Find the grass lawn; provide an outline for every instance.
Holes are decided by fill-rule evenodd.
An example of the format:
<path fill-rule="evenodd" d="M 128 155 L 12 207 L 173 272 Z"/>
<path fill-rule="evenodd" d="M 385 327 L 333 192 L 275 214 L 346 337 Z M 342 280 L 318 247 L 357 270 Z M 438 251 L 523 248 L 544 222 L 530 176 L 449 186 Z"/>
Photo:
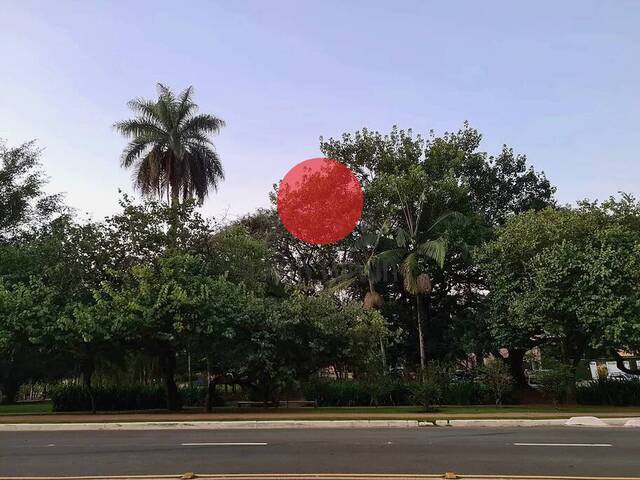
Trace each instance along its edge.
<path fill-rule="evenodd" d="M 0 415 L 23 414 L 48 413 L 52 413 L 52 406 L 51 402 L 22 402 L 17 404 L 7 405 L 0 405 Z"/>
<path fill-rule="evenodd" d="M 440 415 L 453 414 L 457 415 L 494 414 L 498 416 L 502 414 L 535 413 L 543 414 L 548 413 L 556 414 L 565 412 L 570 413 L 590 412 L 609 413 L 635 413 L 640 414 L 640 407 L 627 407 L 584 405 L 569 405 L 556 407 L 552 405 L 537 404 L 533 405 L 506 405 L 502 406 L 486 405 L 454 405 L 442 406 L 428 413 L 432 413 Z M 231 413 L 235 414 L 268 413 L 285 413 L 290 412 L 294 413 L 323 414 L 372 414 L 381 415 L 408 414 L 412 413 L 426 414 L 421 408 L 416 406 L 406 406 L 390 407 L 384 406 L 382 407 L 334 407 L 306 408 L 238 408 L 232 407 L 214 408 L 211 413 Z"/>
<path fill-rule="evenodd" d="M 566 417 L 584 414 L 608 417 L 640 416 L 640 407 L 626 407 L 575 405 L 562 406 L 557 408 L 551 405 L 506 405 L 501 407 L 491 406 L 444 406 L 430 412 L 424 412 L 418 407 L 332 407 L 310 408 L 241 408 L 231 407 L 217 408 L 208 414 L 197 408 L 187 408 L 180 412 L 170 412 L 159 410 L 153 410 L 129 412 L 100 412 L 96 415 L 91 415 L 86 412 L 52 413 L 52 406 L 50 402 L 38 402 L 36 403 L 21 403 L 13 405 L 0 405 L 0 422 L 4 421 L 84 421 L 121 421 L 238 420 L 282 420 L 286 419 L 333 420 L 362 419 L 410 419 L 499 418 L 539 418 Z"/>

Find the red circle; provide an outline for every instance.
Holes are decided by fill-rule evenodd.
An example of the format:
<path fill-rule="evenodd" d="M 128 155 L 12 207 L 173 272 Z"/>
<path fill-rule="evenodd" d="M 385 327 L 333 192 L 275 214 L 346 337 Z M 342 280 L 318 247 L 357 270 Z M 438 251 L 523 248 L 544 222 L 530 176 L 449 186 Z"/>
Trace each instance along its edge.
<path fill-rule="evenodd" d="M 288 231 L 297 238 L 308 243 L 317 244 L 329 244 L 341 240 L 353 230 L 361 217 L 364 201 L 363 191 L 356 177 L 348 167 L 337 161 L 326 158 L 313 158 L 299 163 L 286 174 L 279 187 L 277 197 L 278 213 L 283 224 Z"/>

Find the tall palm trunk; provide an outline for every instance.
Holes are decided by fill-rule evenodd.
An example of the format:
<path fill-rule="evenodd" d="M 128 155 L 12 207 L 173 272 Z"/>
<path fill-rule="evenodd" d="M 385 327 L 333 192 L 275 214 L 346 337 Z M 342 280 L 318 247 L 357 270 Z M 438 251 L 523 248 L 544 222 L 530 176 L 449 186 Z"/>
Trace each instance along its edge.
<path fill-rule="evenodd" d="M 425 346 L 423 333 L 423 329 L 421 315 L 421 299 L 419 293 L 416 297 L 417 323 L 418 332 L 419 348 L 420 358 L 421 376 L 423 376 L 426 368 L 425 350 Z"/>

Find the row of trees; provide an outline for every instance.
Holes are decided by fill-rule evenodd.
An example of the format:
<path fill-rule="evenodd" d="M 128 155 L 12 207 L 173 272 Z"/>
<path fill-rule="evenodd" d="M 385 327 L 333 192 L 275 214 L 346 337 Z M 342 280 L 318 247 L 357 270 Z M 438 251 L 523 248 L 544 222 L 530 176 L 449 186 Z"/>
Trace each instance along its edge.
<path fill-rule="evenodd" d="M 0 313 L 1 383 L 5 400 L 11 402 L 20 384 L 29 379 L 57 379 L 79 374 L 90 393 L 96 368 L 108 366 L 126 371 L 131 381 L 162 379 L 167 392 L 168 409 L 178 408 L 176 379 L 177 357 L 193 358 L 195 368 L 207 372 L 211 390 L 222 380 L 248 386 L 269 401 L 291 383 L 323 368 L 358 371 L 380 360 L 378 346 L 388 334 L 382 316 L 351 302 L 341 302 L 327 295 L 308 297 L 295 292 L 287 292 L 271 277 L 264 245 L 237 226 L 219 227 L 200 217 L 191 201 L 171 206 L 153 201 L 135 205 L 126 195 L 121 202 L 121 212 L 100 222 L 77 221 L 62 209 L 51 221 L 43 221 L 39 213 L 25 210 L 20 217 L 21 233 L 6 239 L 0 249 Z M 132 367 L 141 357 L 149 360 L 141 366 L 153 366 L 147 374 Z M 28 145 L 20 150 L 36 157 L 39 153 Z M 5 157 L 16 152 L 4 149 Z"/>
<path fill-rule="evenodd" d="M 196 207 L 223 178 L 222 166 L 209 137 L 225 125 L 218 117 L 198 113 L 190 88 L 178 95 L 160 85 L 158 99 L 131 101 L 136 117 L 116 124 L 116 129 L 130 138 L 121 165 L 134 170 L 134 185 L 149 199 L 139 204 L 123 195 L 120 212 L 99 222 L 77 218 L 58 197 L 43 194 L 44 177 L 38 166 L 39 151 L 34 144 L 0 148 L 0 381 L 5 399 L 11 400 L 19 384 L 28 379 L 58 379 L 80 374 L 90 391 L 96 370 L 116 369 L 119 381 L 164 381 L 169 409 L 178 407 L 175 378 L 193 369 L 204 374 L 212 388 L 217 380 L 240 383 L 269 399 L 330 367 L 337 376 L 421 375 L 429 360 L 466 361 L 471 353 L 479 360 L 506 347 L 512 375 L 523 385 L 523 353 L 537 345 L 573 369 L 585 355 L 614 355 L 621 349 L 632 352 L 640 350 L 637 265 L 640 243 L 640 207 L 630 195 L 601 204 L 582 202 L 575 209 L 556 205 L 553 185 L 506 145 L 495 157 L 479 150 L 481 135 L 467 124 L 457 132 L 424 137 L 394 127 L 387 136 L 367 130 L 319 141 L 322 153 L 350 167 L 362 185 L 365 198 L 363 217 L 353 233 L 337 244 L 317 246 L 298 241 L 284 229 L 274 208 L 259 210 L 224 226 L 203 218 Z"/>

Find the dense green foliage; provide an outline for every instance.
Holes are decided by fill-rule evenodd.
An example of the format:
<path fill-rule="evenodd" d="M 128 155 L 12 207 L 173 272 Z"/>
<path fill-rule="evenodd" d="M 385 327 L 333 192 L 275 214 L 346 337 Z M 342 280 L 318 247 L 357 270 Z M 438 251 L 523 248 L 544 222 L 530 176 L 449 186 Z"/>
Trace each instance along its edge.
<path fill-rule="evenodd" d="M 500 344 L 525 349 L 541 344 L 555 348 L 559 360 L 575 369 L 585 354 L 596 352 L 612 356 L 619 350 L 634 352 L 640 350 L 640 248 L 640 207 L 632 197 L 624 196 L 619 200 L 612 199 L 600 205 L 581 203 L 577 209 L 550 209 L 528 212 L 510 219 L 498 232 L 497 239 L 484 248 L 482 264 L 487 274 L 489 290 L 490 330 Z"/>
<path fill-rule="evenodd" d="M 612 356 L 640 351 L 640 205 L 629 195 L 599 203 L 580 202 L 576 208 L 556 206 L 552 184 L 506 145 L 495 157 L 480 151 L 481 134 L 466 124 L 459 132 L 424 137 L 394 127 L 388 135 L 364 130 L 335 139 L 321 139 L 321 152 L 351 167 L 363 187 L 365 203 L 362 219 L 352 234 L 336 244 L 317 246 L 298 241 L 284 229 L 274 208 L 258 210 L 237 221 L 219 224 L 200 215 L 198 205 L 222 178 L 222 167 L 209 137 L 224 125 L 217 117 L 197 113 L 190 88 L 178 95 L 161 86 L 157 101 L 136 100 L 129 104 L 138 116 L 115 125 L 130 141 L 123 154 L 123 166 L 134 168 L 134 183 L 148 199 L 139 203 L 123 194 L 118 212 L 100 221 L 78 218 L 62 206 L 61 197 L 44 195 L 38 149 L 31 143 L 13 149 L 0 144 L 0 388 L 3 400 L 11 402 L 24 382 L 63 382 L 52 394 L 56 410 L 95 410 L 197 406 L 209 408 L 219 403 L 218 386 L 231 384 L 252 399 L 267 402 L 303 396 L 324 405 L 401 405 L 415 402 L 427 409 L 439 404 L 499 403 L 511 400 L 512 387 L 525 388 L 525 351 L 542 346 L 545 358 L 560 361 L 565 377 L 541 384 L 555 402 L 572 395 L 576 367 L 587 355 Z M 578 401 L 609 402 L 595 384 L 577 389 Z M 605 388 L 631 403 L 633 387 L 612 385 Z"/>
<path fill-rule="evenodd" d="M 160 385 L 155 383 L 150 385 L 95 386 L 92 393 L 96 409 L 102 411 L 116 411 L 162 409 L 166 406 L 165 389 Z M 90 393 L 82 386 L 71 384 L 54 386 L 50 393 L 54 411 L 58 412 L 81 411 L 90 411 L 92 407 L 92 401 Z M 201 407 L 205 406 L 206 389 L 202 387 L 190 387 L 186 386 L 179 389 L 179 404 L 186 407 Z M 223 404 L 222 398 L 217 394 L 213 406 L 219 406 Z"/>
<path fill-rule="evenodd" d="M 577 396 L 577 402 L 582 404 L 597 405 L 634 406 L 640 406 L 640 380 L 630 380 L 608 379 L 605 378 L 587 382 L 577 386 L 576 390 Z"/>

